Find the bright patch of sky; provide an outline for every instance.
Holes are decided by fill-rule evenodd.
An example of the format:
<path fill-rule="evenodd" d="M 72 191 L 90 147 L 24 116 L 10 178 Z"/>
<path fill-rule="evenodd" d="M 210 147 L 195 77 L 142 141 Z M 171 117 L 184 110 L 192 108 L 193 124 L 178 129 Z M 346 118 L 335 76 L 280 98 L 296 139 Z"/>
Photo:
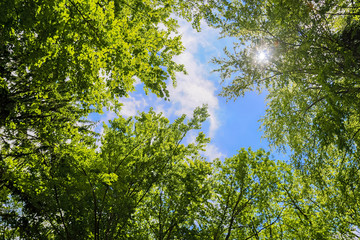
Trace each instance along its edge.
<path fill-rule="evenodd" d="M 135 92 L 131 93 L 129 97 L 121 99 L 123 106 L 120 113 L 125 117 L 135 116 L 138 112 L 148 111 L 151 106 L 157 112 L 162 112 L 168 119 L 173 120 L 183 114 L 191 116 L 194 109 L 207 103 L 210 116 L 205 123 L 202 130 L 207 136 L 211 137 L 211 143 L 208 145 L 204 155 L 210 161 L 216 158 L 224 159 L 226 157 L 231 157 L 236 154 L 239 149 L 252 147 L 253 151 L 262 148 L 269 151 L 268 143 L 265 139 L 261 139 L 260 124 L 259 120 L 265 113 L 265 94 L 249 93 L 245 96 L 234 101 L 227 102 L 223 97 L 218 96 L 221 90 L 220 79 L 219 74 L 211 72 L 218 66 L 210 63 L 211 58 L 223 56 L 223 48 L 228 45 L 229 49 L 232 45 L 231 39 L 218 39 L 219 35 L 218 31 L 208 27 L 204 24 L 200 33 L 193 29 L 191 25 L 185 21 L 179 20 L 180 27 L 179 32 L 182 36 L 182 40 L 186 50 L 180 56 L 176 57 L 175 61 L 184 65 L 189 75 L 177 74 L 177 86 L 173 87 L 171 83 L 167 84 L 170 94 L 170 101 L 165 101 L 158 98 L 153 94 L 145 95 L 142 89 L 142 84 L 137 84 Z M 108 112 L 94 120 L 107 121 L 115 117 L 115 113 Z M 185 141 L 190 142 L 195 139 L 195 133 L 191 133 Z M 275 153 L 274 157 L 278 159 L 285 159 L 285 156 Z M 266 59 L 265 52 L 264 56 L 260 55 L 259 58 Z M 101 132 L 101 128 L 100 124 L 97 130 Z"/>

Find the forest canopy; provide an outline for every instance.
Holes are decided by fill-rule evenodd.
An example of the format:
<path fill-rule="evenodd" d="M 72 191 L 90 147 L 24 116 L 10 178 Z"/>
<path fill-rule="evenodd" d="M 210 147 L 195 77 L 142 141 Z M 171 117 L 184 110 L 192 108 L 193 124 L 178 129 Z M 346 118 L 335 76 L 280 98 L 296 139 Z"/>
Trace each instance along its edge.
<path fill-rule="evenodd" d="M 208 1 L 158 0 L 38 0 L 3 0 L 0 5 L 0 239 L 278 239 L 359 239 L 360 218 L 359 199 L 360 86 L 359 82 L 360 30 L 359 26 L 360 4 L 350 0 L 281 1 L 277 0 Z M 253 90 L 267 91 L 268 106 L 262 121 L 265 136 L 275 149 L 290 149 L 292 156 L 288 161 L 275 160 L 264 150 L 241 149 L 232 157 L 221 159 L 206 159 L 203 154 L 210 139 L 203 133 L 202 126 L 209 116 L 206 106 L 196 108 L 191 116 L 183 115 L 172 121 L 152 109 L 129 118 L 122 116 L 120 99 L 135 90 L 135 81 L 141 81 L 145 92 L 167 100 L 171 99 L 167 83 L 176 85 L 176 73 L 187 71 L 173 59 L 186 50 L 177 31 L 179 19 L 186 19 L 197 31 L 203 23 L 220 30 L 220 37 L 236 39 L 233 50 L 225 49 L 226 57 L 213 59 L 224 81 L 222 96 L 235 99 Z M 106 110 L 114 111 L 116 117 L 104 124 L 101 132 L 94 131 L 95 122 L 88 117 L 91 112 L 101 114 Z M 189 143 L 183 140 L 190 135 L 196 137 Z"/>

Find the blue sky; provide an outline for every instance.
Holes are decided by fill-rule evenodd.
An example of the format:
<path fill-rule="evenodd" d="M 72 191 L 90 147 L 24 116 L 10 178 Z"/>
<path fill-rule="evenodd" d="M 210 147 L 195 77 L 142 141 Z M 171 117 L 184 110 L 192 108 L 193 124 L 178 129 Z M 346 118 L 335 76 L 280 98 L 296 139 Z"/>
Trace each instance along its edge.
<path fill-rule="evenodd" d="M 174 88 L 169 82 L 168 86 L 170 93 L 170 101 L 168 102 L 158 98 L 153 94 L 145 95 L 140 82 L 136 87 L 136 91 L 130 94 L 128 98 L 120 99 L 124 105 L 121 111 L 122 116 L 128 117 L 136 115 L 138 111 L 147 111 L 152 106 L 156 112 L 161 112 L 168 118 L 172 120 L 184 114 L 190 116 L 195 108 L 207 103 L 210 116 L 202 129 L 211 139 L 211 143 L 208 145 L 207 150 L 204 154 L 210 161 L 215 158 L 223 158 L 233 156 L 237 151 L 243 147 L 247 148 L 250 147 L 254 150 L 261 148 L 269 150 L 268 143 L 265 139 L 261 139 L 262 134 L 259 130 L 260 124 L 259 120 L 265 113 L 265 94 L 249 93 L 244 97 L 238 98 L 235 102 L 231 100 L 227 102 L 225 98 L 218 96 L 221 90 L 221 81 L 219 74 L 211 72 L 217 67 L 210 62 L 211 58 L 223 56 L 223 48 L 226 46 L 231 47 L 231 39 L 218 39 L 219 35 L 217 30 L 210 28 L 203 24 L 201 32 L 194 31 L 190 24 L 183 20 L 179 20 L 180 27 L 179 32 L 182 36 L 183 45 L 187 48 L 182 55 L 176 57 L 175 61 L 184 64 L 189 75 L 177 74 L 177 86 Z M 107 112 L 99 119 L 106 122 L 116 116 L 115 113 Z M 195 133 L 191 133 L 185 141 L 191 142 L 195 137 Z M 284 160 L 285 156 L 277 153 L 273 153 L 275 158 Z"/>

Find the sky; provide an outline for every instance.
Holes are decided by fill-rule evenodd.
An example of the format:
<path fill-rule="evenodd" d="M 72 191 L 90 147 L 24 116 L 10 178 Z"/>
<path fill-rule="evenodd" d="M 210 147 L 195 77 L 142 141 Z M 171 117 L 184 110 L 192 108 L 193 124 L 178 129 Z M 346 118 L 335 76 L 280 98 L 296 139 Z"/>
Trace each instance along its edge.
<path fill-rule="evenodd" d="M 267 140 L 261 138 L 262 134 L 259 129 L 261 123 L 258 121 L 265 113 L 266 102 L 265 101 L 265 94 L 258 94 L 254 92 L 249 93 L 235 101 L 226 99 L 218 95 L 222 89 L 220 75 L 212 71 L 218 67 L 210 62 L 213 57 L 219 57 L 224 56 L 223 49 L 225 46 L 232 47 L 232 39 L 219 39 L 219 32 L 203 23 L 201 32 L 198 32 L 192 28 L 190 24 L 183 20 L 179 20 L 179 32 L 182 36 L 182 42 L 186 49 L 183 53 L 175 58 L 175 61 L 185 65 L 187 75 L 180 73 L 177 74 L 177 86 L 173 87 L 169 81 L 168 86 L 170 94 L 170 101 L 166 101 L 157 97 L 153 94 L 145 95 L 140 82 L 136 86 L 136 91 L 130 93 L 129 97 L 120 99 L 123 105 L 120 113 L 125 117 L 135 116 L 138 112 L 148 111 L 151 106 L 157 112 L 161 112 L 172 121 L 183 114 L 191 117 L 193 110 L 197 107 L 207 103 L 210 116 L 203 126 L 202 132 L 212 139 L 203 155 L 210 161 L 216 158 L 222 159 L 233 156 L 242 148 L 251 148 L 255 150 L 262 148 L 268 151 L 269 149 Z M 114 118 L 115 114 L 110 112 L 106 112 L 99 118 L 100 122 Z M 285 160 L 286 156 L 274 151 L 271 155 L 276 159 Z M 195 133 L 191 133 L 185 140 L 185 144 L 195 140 Z"/>

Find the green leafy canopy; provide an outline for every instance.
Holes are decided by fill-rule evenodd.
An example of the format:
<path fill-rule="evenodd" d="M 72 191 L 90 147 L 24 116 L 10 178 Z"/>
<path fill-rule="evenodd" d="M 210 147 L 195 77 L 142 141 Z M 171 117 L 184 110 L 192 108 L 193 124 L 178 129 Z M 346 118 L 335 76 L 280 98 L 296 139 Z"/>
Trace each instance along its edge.
<path fill-rule="evenodd" d="M 307 1 L 253 0 L 231 1 L 135 0 L 2 0 L 0 6 L 0 239 L 7 239 L 233 239 L 355 239 L 360 226 L 359 191 L 359 99 L 359 3 L 346 0 Z M 231 78 L 231 83 L 225 86 L 222 95 L 235 98 L 255 89 L 268 91 L 268 109 L 263 121 L 265 134 L 274 146 L 291 148 L 295 165 L 271 159 L 264 150 L 241 149 L 235 156 L 222 160 L 207 161 L 202 155 L 209 140 L 201 130 L 202 123 L 208 118 L 206 107 L 197 108 L 191 119 L 182 116 L 172 122 L 152 109 L 131 118 L 121 117 L 119 99 L 134 90 L 135 80 L 142 82 L 146 93 L 151 92 L 161 98 L 169 99 L 166 81 L 176 84 L 175 73 L 186 70 L 172 59 L 184 50 L 177 29 L 177 16 L 189 20 L 198 31 L 203 18 L 210 25 L 220 28 L 224 37 L 230 36 L 238 39 L 233 52 L 226 50 L 227 58 L 214 60 L 220 67 L 223 79 Z M 102 113 L 103 109 L 113 110 L 118 116 L 105 125 L 101 134 L 92 131 L 94 123 L 86 119 L 90 112 Z M 187 135 L 195 130 L 196 136 L 193 142 L 184 141 Z"/>

